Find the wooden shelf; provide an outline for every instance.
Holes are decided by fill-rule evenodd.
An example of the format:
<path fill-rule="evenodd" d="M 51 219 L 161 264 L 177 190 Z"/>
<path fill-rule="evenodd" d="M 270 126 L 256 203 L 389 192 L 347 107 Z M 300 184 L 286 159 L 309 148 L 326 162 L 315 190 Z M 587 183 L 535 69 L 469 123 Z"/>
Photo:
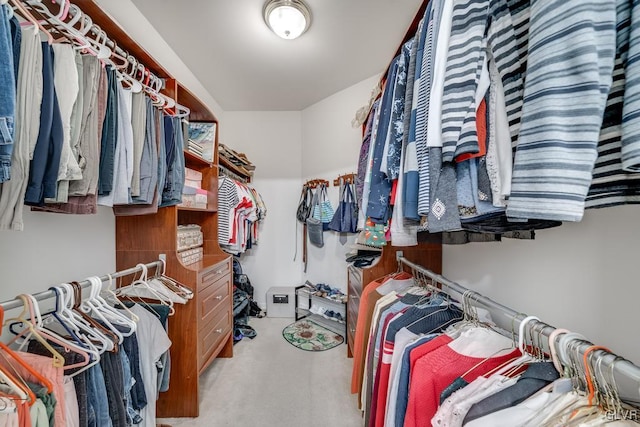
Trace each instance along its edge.
<path fill-rule="evenodd" d="M 188 163 L 190 161 L 202 166 L 206 166 L 213 167 L 213 163 L 197 155 L 192 153 L 189 151 L 185 150 L 184 153 L 185 159 Z"/>
<path fill-rule="evenodd" d="M 233 173 L 245 179 L 247 183 L 252 181 L 251 180 L 251 175 L 247 175 L 246 171 L 242 170 L 225 158 L 223 157 L 219 157 L 219 164 Z"/>
<path fill-rule="evenodd" d="M 188 265 L 183 265 L 184 268 L 191 271 L 198 272 L 205 269 L 217 264 L 230 256 L 228 254 L 224 254 L 224 256 L 208 255 L 204 255 L 203 259 L 195 263 Z"/>
<path fill-rule="evenodd" d="M 190 207 L 181 206 L 176 206 L 179 211 L 200 212 L 207 213 L 213 213 L 217 212 L 217 210 L 212 208 L 206 208 L 206 209 Z"/>

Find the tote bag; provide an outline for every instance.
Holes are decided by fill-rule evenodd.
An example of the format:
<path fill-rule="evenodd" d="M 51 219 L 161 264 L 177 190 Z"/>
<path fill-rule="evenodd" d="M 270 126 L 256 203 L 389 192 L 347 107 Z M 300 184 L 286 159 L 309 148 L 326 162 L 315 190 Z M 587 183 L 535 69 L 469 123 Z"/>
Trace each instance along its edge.
<path fill-rule="evenodd" d="M 306 219 L 307 229 L 307 234 L 309 238 L 310 243 L 315 246 L 320 248 L 324 246 L 323 237 L 323 225 L 322 221 L 314 216 L 311 216 Z M 318 200 L 320 191 L 316 191 L 316 192 L 313 196 L 311 204 L 312 212 L 318 207 Z"/>
<path fill-rule="evenodd" d="M 323 230 L 329 230 L 328 226 L 332 219 L 334 215 L 334 211 L 328 198 L 327 193 L 327 189 L 324 184 L 320 184 L 320 185 L 316 192 L 318 196 L 318 203 L 314 205 L 312 213 L 313 218 L 320 220 L 323 225 Z"/>
<path fill-rule="evenodd" d="M 353 195 L 352 185 L 348 183 L 342 186 L 340 194 L 341 194 L 340 200 L 336 211 L 331 222 L 328 224 L 329 229 L 342 233 L 357 233 L 358 208 Z"/>

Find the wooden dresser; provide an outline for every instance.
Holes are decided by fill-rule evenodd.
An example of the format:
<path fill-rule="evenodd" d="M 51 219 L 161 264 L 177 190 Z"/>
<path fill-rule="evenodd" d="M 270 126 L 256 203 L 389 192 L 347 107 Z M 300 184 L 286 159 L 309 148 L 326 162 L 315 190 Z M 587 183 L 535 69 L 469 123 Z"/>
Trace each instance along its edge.
<path fill-rule="evenodd" d="M 442 273 L 442 247 L 438 237 L 432 236 L 421 236 L 425 238 L 429 237 L 429 241 L 421 242 L 418 246 L 408 247 L 396 247 L 390 246 L 384 247 L 381 255 L 375 264 L 365 268 L 360 268 L 349 265 L 347 269 L 348 292 L 347 315 L 347 347 L 348 357 L 352 357 L 361 294 L 367 285 L 373 281 L 399 269 L 395 254 L 400 250 L 408 260 L 419 264 L 435 272 Z"/>
<path fill-rule="evenodd" d="M 172 342 L 170 386 L 167 392 L 160 393 L 157 408 L 157 417 L 197 417 L 199 413 L 199 375 L 218 357 L 229 357 L 233 356 L 232 279 L 232 258 L 220 249 L 218 242 L 217 194 L 219 169 L 218 162 L 218 130 L 213 147 L 213 157 L 210 161 L 185 150 L 185 166 L 202 174 L 202 188 L 208 192 L 206 208 L 172 206 L 160 208 L 154 214 L 130 216 L 116 216 L 116 265 L 118 269 L 124 269 L 140 263 L 147 263 L 162 257 L 166 258 L 166 274 L 192 290 L 195 297 L 185 305 L 175 304 L 175 314 L 170 318 L 168 334 Z M 75 4 L 109 35 L 118 46 L 134 56 L 155 75 L 164 80 L 163 95 L 190 109 L 189 122 L 219 123 L 211 110 L 182 84 L 171 75 L 168 70 L 140 46 L 93 0 L 74 0 Z M 177 238 L 178 225 L 199 225 L 203 234 L 203 257 L 199 262 L 187 265 L 183 264 L 178 253 Z"/>

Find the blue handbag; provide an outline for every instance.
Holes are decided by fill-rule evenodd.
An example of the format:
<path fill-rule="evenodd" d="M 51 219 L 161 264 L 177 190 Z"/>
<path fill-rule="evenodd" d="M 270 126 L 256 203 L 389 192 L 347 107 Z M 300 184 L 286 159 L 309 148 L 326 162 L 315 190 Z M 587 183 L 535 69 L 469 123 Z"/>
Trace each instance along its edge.
<path fill-rule="evenodd" d="M 352 184 L 342 184 L 340 192 L 341 197 L 337 208 L 332 220 L 328 225 L 328 229 L 342 233 L 357 233 L 358 211 L 357 205 L 353 195 Z"/>

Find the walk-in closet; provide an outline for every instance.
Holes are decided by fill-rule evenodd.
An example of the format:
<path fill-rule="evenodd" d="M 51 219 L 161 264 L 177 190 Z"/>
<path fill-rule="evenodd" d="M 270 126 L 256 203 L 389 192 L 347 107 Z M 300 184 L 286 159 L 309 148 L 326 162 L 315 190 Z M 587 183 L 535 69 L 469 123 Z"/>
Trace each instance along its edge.
<path fill-rule="evenodd" d="M 640 36 L 640 3 L 622 0 L 363 0 L 335 2 L 317 0 L 169 1 L 141 0 L 0 0 L 0 425 L 27 427 L 240 427 L 258 425 L 271 427 L 640 426 L 640 286 L 636 286 L 640 201 Z"/>

